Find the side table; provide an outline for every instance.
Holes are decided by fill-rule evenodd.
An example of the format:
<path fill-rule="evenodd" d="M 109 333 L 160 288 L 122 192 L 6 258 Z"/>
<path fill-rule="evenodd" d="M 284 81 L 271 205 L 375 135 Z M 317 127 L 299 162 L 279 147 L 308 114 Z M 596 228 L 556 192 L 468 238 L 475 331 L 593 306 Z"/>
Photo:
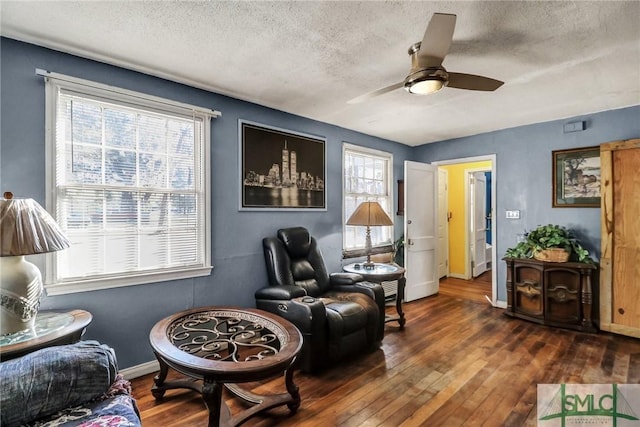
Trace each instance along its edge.
<path fill-rule="evenodd" d="M 154 385 L 151 391 L 156 400 L 161 400 L 166 390 L 177 388 L 187 388 L 201 393 L 209 412 L 209 427 L 238 426 L 254 415 L 277 406 L 286 405 L 293 414 L 300 406 L 299 390 L 293 381 L 294 364 L 302 346 L 302 334 L 294 325 L 285 319 L 258 309 L 226 307 L 202 307 L 183 311 L 159 321 L 151 330 L 150 341 L 160 366 L 160 372 L 154 379 Z M 284 374 L 287 393 L 268 395 L 259 395 L 240 387 L 237 383 L 252 382 Z M 249 404 L 254 405 L 239 413 L 232 415 L 222 396 L 223 387 Z M 166 381 L 169 367 L 186 376 L 181 379 Z"/>
<path fill-rule="evenodd" d="M 345 272 L 360 274 L 365 280 L 380 284 L 384 281 L 397 281 L 398 285 L 397 292 L 395 297 L 397 316 L 386 316 L 385 322 L 398 321 L 401 330 L 403 329 L 406 321 L 402 308 L 402 302 L 404 295 L 406 280 L 404 276 L 405 270 L 403 267 L 393 264 L 375 263 L 373 268 L 364 268 L 363 264 L 359 263 L 353 263 L 342 267 Z"/>
<path fill-rule="evenodd" d="M 38 313 L 33 329 L 28 329 L 14 333 L 0 336 L 0 362 L 19 357 L 42 348 L 58 345 L 69 344 L 79 341 L 86 328 L 92 320 L 92 315 L 88 312 L 83 310 L 61 311 L 51 311 L 43 310 Z"/>

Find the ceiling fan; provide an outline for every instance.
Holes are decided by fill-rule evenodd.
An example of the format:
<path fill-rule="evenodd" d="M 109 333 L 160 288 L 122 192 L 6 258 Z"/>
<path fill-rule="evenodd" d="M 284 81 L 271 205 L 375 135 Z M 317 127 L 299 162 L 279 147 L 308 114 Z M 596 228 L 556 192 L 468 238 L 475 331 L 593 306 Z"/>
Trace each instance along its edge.
<path fill-rule="evenodd" d="M 409 93 L 422 95 L 437 92 L 445 86 L 462 89 L 481 91 L 494 91 L 504 84 L 501 81 L 477 75 L 470 74 L 449 72 L 441 65 L 449 51 L 453 36 L 456 20 L 456 15 L 450 14 L 434 13 L 427 27 L 422 41 L 414 44 L 409 48 L 408 52 L 411 58 L 411 68 L 409 74 L 403 81 L 360 96 L 350 100 L 348 104 L 355 104 L 403 87 Z"/>

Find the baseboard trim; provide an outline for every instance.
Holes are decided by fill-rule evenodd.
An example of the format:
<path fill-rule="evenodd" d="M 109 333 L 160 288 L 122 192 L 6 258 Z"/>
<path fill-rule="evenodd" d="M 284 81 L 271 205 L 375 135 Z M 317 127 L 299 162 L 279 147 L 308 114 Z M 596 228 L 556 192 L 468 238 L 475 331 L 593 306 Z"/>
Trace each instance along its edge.
<path fill-rule="evenodd" d="M 129 380 L 143 376 L 152 373 L 160 371 L 158 360 L 154 360 L 120 370 L 119 373 L 123 375 L 125 379 Z"/>

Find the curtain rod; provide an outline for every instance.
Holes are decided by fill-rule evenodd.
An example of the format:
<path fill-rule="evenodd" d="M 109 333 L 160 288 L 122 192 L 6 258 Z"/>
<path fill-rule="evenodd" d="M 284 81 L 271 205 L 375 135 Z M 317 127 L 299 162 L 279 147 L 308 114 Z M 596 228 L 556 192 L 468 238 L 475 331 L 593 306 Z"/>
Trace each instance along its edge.
<path fill-rule="evenodd" d="M 180 108 L 205 114 L 210 116 L 216 118 L 222 115 L 220 111 L 209 109 L 175 101 L 171 101 L 169 102 L 165 99 L 130 90 L 117 88 L 113 86 L 97 83 L 74 77 L 41 69 L 36 69 L 36 75 L 42 76 L 44 77 L 76 84 L 96 89 L 105 90 L 119 94 L 123 94 L 145 100 Z"/>

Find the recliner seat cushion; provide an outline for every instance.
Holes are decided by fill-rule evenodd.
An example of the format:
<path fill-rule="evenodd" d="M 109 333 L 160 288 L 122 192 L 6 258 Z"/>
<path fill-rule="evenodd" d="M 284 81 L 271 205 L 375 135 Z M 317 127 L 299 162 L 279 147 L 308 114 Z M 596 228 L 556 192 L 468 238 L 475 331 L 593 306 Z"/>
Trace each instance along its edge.
<path fill-rule="evenodd" d="M 368 320 L 365 321 L 366 334 L 369 341 L 374 342 L 378 340 L 377 335 L 378 322 L 380 319 L 380 312 L 376 302 L 364 294 L 345 292 L 339 292 L 331 291 L 323 294 L 323 297 L 338 300 L 345 302 L 349 301 L 360 306 L 367 317 Z"/>
<path fill-rule="evenodd" d="M 352 332 L 366 328 L 367 320 L 367 314 L 363 307 L 354 302 L 322 299 L 325 304 L 330 339 L 334 340 L 338 340 Z"/>

